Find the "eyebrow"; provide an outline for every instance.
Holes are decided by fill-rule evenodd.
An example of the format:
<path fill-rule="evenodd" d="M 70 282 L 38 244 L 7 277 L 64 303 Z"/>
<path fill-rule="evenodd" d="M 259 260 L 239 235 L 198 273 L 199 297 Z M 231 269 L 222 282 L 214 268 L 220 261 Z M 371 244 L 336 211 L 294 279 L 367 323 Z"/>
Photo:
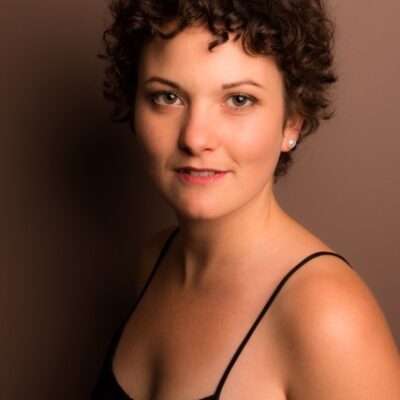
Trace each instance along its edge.
<path fill-rule="evenodd" d="M 243 85 L 252 85 L 260 88 L 264 88 L 262 85 L 252 80 L 248 79 L 249 80 L 244 80 L 236 82 L 227 83 L 222 85 L 222 89 L 227 89 Z M 144 82 L 145 85 L 151 82 L 159 82 L 167 85 L 179 90 L 183 90 L 180 85 L 175 82 L 156 76 L 155 76 L 148 79 Z"/>

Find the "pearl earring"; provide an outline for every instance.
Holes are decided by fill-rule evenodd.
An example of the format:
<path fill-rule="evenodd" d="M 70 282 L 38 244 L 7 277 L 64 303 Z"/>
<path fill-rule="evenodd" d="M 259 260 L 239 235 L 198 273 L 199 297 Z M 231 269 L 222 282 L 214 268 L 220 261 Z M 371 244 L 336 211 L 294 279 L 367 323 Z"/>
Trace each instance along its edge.
<path fill-rule="evenodd" d="M 297 143 L 296 139 L 292 138 L 288 140 L 288 146 L 291 150 L 292 149 L 296 146 Z"/>

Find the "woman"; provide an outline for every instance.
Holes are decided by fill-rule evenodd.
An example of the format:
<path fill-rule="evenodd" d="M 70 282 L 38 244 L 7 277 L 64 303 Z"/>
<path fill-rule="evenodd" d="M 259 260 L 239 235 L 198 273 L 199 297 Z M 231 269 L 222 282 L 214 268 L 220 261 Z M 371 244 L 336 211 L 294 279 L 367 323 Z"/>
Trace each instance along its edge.
<path fill-rule="evenodd" d="M 176 214 L 178 226 L 166 229 L 151 238 L 143 250 L 140 262 L 136 302 L 128 317 L 115 334 L 92 399 L 179 400 L 201 399 L 300 400 L 400 399 L 400 362 L 396 346 L 382 312 L 368 288 L 343 257 L 297 223 L 281 209 L 274 196 L 273 182 L 286 172 L 297 145 L 318 127 L 320 120 L 330 118 L 327 89 L 336 79 L 332 66 L 332 27 L 320 0 L 239 0 L 121 1 L 112 3 L 114 23 L 105 33 L 107 58 L 111 59 L 105 93 L 116 103 L 114 120 L 130 121 L 142 153 L 145 166 L 155 184 Z"/>

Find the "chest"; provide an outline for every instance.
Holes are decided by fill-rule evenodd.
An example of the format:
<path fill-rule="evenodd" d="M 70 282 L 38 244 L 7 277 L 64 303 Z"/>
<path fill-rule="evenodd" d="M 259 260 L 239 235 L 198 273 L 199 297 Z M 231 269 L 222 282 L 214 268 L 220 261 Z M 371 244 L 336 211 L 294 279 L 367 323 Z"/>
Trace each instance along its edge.
<path fill-rule="evenodd" d="M 225 373 L 227 375 L 221 391 L 220 400 L 240 400 L 247 399 L 256 400 L 286 400 L 284 387 L 285 373 L 281 350 L 279 334 L 273 312 L 261 320 L 254 332 L 249 336 L 249 331 L 264 304 L 256 301 L 256 293 L 246 299 L 239 296 L 206 295 L 203 300 L 186 297 L 176 298 L 168 296 L 157 295 L 149 291 L 127 322 L 114 354 L 113 363 L 114 374 L 119 384 L 128 395 L 136 400 L 198 400 L 214 394 Z"/>

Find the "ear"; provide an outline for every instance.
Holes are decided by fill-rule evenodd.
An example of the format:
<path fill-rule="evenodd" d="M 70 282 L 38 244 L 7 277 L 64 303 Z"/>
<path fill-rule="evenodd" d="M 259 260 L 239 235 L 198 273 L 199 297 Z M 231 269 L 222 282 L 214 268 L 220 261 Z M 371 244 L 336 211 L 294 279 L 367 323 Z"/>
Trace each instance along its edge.
<path fill-rule="evenodd" d="M 297 143 L 298 139 L 299 141 L 301 129 L 304 121 L 304 118 L 296 114 L 292 116 L 287 119 L 283 128 L 282 142 L 281 149 L 282 152 L 288 152 L 294 148 L 289 146 L 289 141 L 294 139 Z"/>

